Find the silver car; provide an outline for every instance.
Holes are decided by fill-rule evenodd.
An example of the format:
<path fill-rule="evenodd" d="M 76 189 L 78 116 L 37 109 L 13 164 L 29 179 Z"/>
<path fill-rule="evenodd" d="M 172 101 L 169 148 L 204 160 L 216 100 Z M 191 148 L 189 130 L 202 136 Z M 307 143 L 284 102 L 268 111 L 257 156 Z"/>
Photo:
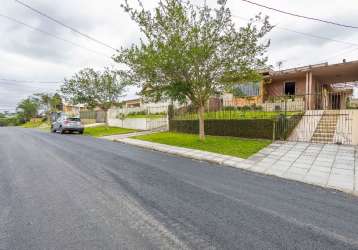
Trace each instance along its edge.
<path fill-rule="evenodd" d="M 62 114 L 58 116 L 56 120 L 52 122 L 51 127 L 51 132 L 56 133 L 54 132 L 59 132 L 62 134 L 64 134 L 66 132 L 78 132 L 79 134 L 83 134 L 84 130 L 84 126 L 83 126 L 79 117 L 70 116 L 65 114 Z"/>

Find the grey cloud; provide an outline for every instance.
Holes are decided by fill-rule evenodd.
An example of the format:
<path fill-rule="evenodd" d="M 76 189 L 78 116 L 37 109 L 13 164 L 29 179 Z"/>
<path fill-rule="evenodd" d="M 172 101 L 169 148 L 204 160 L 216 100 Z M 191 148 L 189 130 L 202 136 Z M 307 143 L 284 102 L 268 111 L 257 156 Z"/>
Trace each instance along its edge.
<path fill-rule="evenodd" d="M 72 75 L 78 70 L 84 67 L 91 67 L 100 69 L 113 63 L 107 59 L 34 31 L 22 26 L 0 18 L 0 53 L 6 58 L 0 62 L 1 69 L 0 76 L 15 79 L 50 81 L 63 79 Z M 114 46 L 128 46 L 139 41 L 140 35 L 137 27 L 123 11 L 120 6 L 123 0 L 90 1 L 86 0 L 47 0 L 21 0 L 40 10 L 92 36 L 100 39 Z M 272 43 L 268 53 L 270 61 L 287 60 L 284 66 L 289 66 L 295 63 L 308 64 L 337 51 L 330 51 L 334 48 L 344 48 L 349 45 L 342 45 L 323 40 L 311 38 L 286 31 L 278 30 L 268 34 L 272 39 Z M 294 1 L 271 0 L 270 5 L 302 13 L 309 13 L 318 17 L 331 14 L 330 20 L 357 26 L 356 15 L 358 8 L 355 0 L 348 0 L 344 6 L 339 5 L 341 1 L 306 0 Z M 33 26 L 97 51 L 101 51 L 109 56 L 114 52 L 85 39 L 16 3 L 12 0 L 2 0 L 0 13 L 11 16 Z M 267 12 L 275 22 L 281 26 L 312 34 L 329 37 L 340 40 L 358 42 L 358 36 L 350 30 L 289 17 L 276 13 Z M 57 87 L 48 85 L 30 84 L 9 85 L 0 82 L 0 109 L 9 106 L 13 107 L 23 98 L 36 92 L 44 92 L 55 91 Z M 229 1 L 234 14 L 249 17 L 261 11 L 265 13 L 262 9 L 245 4 L 240 1 Z M 145 0 L 145 6 L 152 9 L 157 4 L 158 0 Z M 216 0 L 207 0 L 211 6 L 216 5 Z M 130 97 L 135 95 L 135 88 L 129 91 Z M 137 0 L 128 0 L 135 5 Z M 201 4 L 202 0 L 191 0 Z"/>

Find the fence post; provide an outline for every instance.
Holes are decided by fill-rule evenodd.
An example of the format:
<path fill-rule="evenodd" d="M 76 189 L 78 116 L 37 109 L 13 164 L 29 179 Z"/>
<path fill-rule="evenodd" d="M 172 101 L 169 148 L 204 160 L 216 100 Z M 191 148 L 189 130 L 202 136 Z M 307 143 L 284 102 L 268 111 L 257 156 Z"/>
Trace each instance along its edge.
<path fill-rule="evenodd" d="M 273 141 L 275 141 L 276 137 L 276 122 L 277 121 L 273 120 Z"/>

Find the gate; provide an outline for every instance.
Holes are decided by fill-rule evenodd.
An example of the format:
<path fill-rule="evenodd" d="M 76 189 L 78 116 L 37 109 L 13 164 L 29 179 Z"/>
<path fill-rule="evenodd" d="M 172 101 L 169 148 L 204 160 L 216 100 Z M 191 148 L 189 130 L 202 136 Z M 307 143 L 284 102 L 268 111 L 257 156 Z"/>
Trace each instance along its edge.
<path fill-rule="evenodd" d="M 341 144 L 352 144 L 352 116 L 350 110 L 350 98 L 348 93 L 340 92 L 334 92 L 330 93 L 326 92 L 320 94 L 310 95 L 306 95 L 299 97 L 295 96 L 297 105 L 302 108 L 300 113 L 296 115 L 287 115 L 290 109 L 288 104 L 291 97 L 283 97 L 283 100 L 285 109 L 282 115 L 279 116 L 275 122 L 274 135 L 274 139 L 293 141 L 332 144 L 330 143 Z M 299 110 L 296 106 L 294 110 Z"/>
<path fill-rule="evenodd" d="M 95 115 L 96 117 L 96 123 L 106 123 L 106 111 L 96 111 Z"/>
<path fill-rule="evenodd" d="M 165 105 L 161 106 L 148 106 L 146 109 L 147 116 L 146 120 L 146 124 L 147 130 L 167 130 L 168 128 L 168 105 Z"/>

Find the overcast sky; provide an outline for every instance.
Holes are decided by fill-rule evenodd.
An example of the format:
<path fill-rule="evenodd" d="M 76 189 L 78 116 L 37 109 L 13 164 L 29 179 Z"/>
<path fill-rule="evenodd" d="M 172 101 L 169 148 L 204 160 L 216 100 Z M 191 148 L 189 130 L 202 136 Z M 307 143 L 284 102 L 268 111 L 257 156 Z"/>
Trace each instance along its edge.
<path fill-rule="evenodd" d="M 30 29 L 25 26 L 6 19 L 0 16 L 0 51 L 1 55 L 0 64 L 0 79 L 48 81 L 62 81 L 65 77 L 69 77 L 82 68 L 87 67 L 102 69 L 106 66 L 117 66 L 110 58 L 114 51 L 90 41 L 47 19 L 35 13 L 12 0 L 0 0 L 0 15 L 6 15 L 25 23 L 87 48 L 95 52 L 81 48 Z M 239 0 L 230 0 L 229 4 L 238 26 L 245 24 L 247 19 L 260 12 L 269 16 L 271 23 L 278 26 L 268 36 L 271 40 L 271 45 L 267 53 L 270 65 L 275 65 L 279 61 L 283 61 L 282 69 L 324 62 L 334 63 L 341 62 L 343 58 L 350 60 L 358 59 L 358 46 L 321 39 L 313 38 L 285 30 L 287 29 L 312 34 L 346 42 L 358 44 L 358 30 L 350 29 L 297 18 L 285 15 L 248 4 Z M 140 37 L 139 31 L 136 26 L 123 11 L 120 6 L 123 0 L 21 0 L 61 21 L 114 47 L 128 46 L 138 41 Z M 289 11 L 351 25 L 358 26 L 358 4 L 357 0 L 314 0 L 287 1 L 281 0 L 255 0 L 256 2 Z M 5 109 L 13 110 L 20 100 L 35 92 L 53 92 L 59 88 L 60 83 L 25 83 L 0 80 L 0 112 Z M 145 7 L 152 8 L 156 6 L 157 0 L 145 0 Z M 129 89 L 127 98 L 135 97 L 136 89 Z M 209 5 L 215 7 L 216 0 L 208 0 Z M 205 0 L 191 0 L 198 5 Z M 135 4 L 136 0 L 129 0 Z"/>

